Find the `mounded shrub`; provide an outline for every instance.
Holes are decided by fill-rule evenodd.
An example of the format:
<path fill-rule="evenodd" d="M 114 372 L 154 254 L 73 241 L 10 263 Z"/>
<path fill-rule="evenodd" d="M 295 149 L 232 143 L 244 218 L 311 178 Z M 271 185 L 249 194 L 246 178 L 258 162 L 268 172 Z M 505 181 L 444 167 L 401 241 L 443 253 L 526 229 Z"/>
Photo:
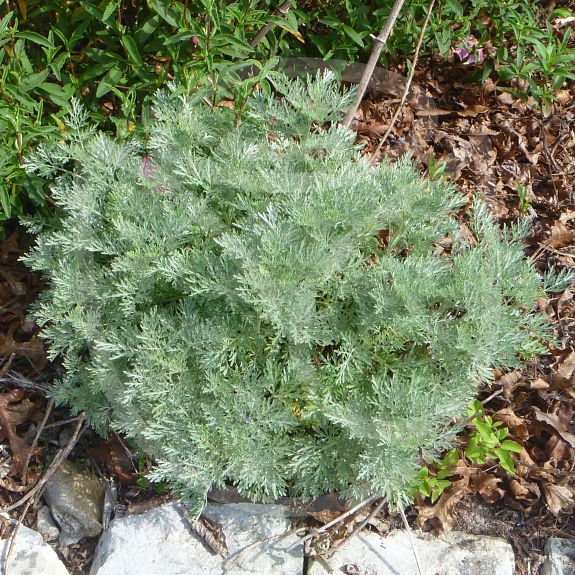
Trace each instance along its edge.
<path fill-rule="evenodd" d="M 311 496 L 334 490 L 355 498 L 378 493 L 398 505 L 406 502 L 409 485 L 422 462 L 452 444 L 454 419 L 463 417 L 479 383 L 491 380 L 493 367 L 510 368 L 545 349 L 541 343 L 552 336 L 543 316 L 535 311 L 535 299 L 543 294 L 542 280 L 522 255 L 523 225 L 500 230 L 483 206 L 475 206 L 466 235 L 454 215 L 463 202 L 448 184 L 420 178 L 408 160 L 371 168 L 354 145 L 354 134 L 336 123 L 351 100 L 327 74 L 311 82 L 274 80 L 282 98 L 257 93 L 238 126 L 231 111 L 192 104 L 183 96 L 165 92 L 157 97 L 154 122 L 145 142 L 120 143 L 83 126 L 82 111 L 73 106 L 67 144 L 37 151 L 27 168 L 53 180 L 52 194 L 61 208 L 57 220 L 36 222 L 37 246 L 26 259 L 33 268 L 45 272 L 51 286 L 35 309 L 54 357 L 62 356 L 67 376 L 53 388 L 54 399 L 86 413 L 90 423 L 103 433 L 109 425 L 126 433 L 158 461 L 152 478 L 171 481 L 200 508 L 210 487 L 229 481 L 255 500 L 269 500 L 284 494 Z"/>

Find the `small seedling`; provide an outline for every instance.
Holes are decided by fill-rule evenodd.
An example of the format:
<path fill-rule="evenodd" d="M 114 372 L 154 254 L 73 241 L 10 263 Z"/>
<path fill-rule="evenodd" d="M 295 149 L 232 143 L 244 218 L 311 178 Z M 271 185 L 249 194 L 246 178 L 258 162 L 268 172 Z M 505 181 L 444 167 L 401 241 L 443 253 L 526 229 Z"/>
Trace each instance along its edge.
<path fill-rule="evenodd" d="M 518 453 L 522 451 L 522 446 L 514 441 L 505 439 L 509 433 L 509 428 L 502 427 L 502 422 L 494 422 L 492 418 L 486 415 L 481 402 L 475 400 L 469 410 L 469 416 L 475 416 L 473 423 L 475 430 L 470 434 L 469 443 L 464 452 L 467 458 L 474 463 L 483 464 L 492 459 L 496 460 L 502 468 L 511 473 L 515 472 L 514 462 L 511 453 Z"/>
<path fill-rule="evenodd" d="M 520 182 L 516 180 L 516 190 L 518 195 L 519 201 L 519 210 L 522 215 L 526 215 L 530 209 L 531 205 L 527 196 L 527 188 Z"/>

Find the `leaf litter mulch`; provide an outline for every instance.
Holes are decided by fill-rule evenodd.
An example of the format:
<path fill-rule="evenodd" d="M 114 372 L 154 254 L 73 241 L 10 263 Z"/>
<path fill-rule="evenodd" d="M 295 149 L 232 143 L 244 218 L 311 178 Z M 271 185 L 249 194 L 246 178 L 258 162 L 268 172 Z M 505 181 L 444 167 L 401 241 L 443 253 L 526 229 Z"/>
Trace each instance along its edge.
<path fill-rule="evenodd" d="M 468 80 L 472 67 L 428 61 L 419 65 L 410 96 L 380 153 L 394 160 L 409 152 L 422 171 L 434 174 L 443 161 L 448 175 L 471 204 L 476 197 L 486 201 L 502 224 L 527 217 L 533 229 L 524 249 L 541 271 L 552 268 L 575 270 L 575 97 L 573 85 L 559 92 L 552 114 L 545 118 L 531 100 L 525 102 L 497 89 L 490 80 L 480 86 Z M 510 437 L 525 447 L 516 457 L 516 473 L 511 475 L 495 464 L 475 465 L 461 457 L 454 471 L 453 482 L 435 503 L 421 496 L 407 516 L 424 529 L 440 532 L 454 528 L 474 534 L 500 535 L 515 547 L 518 575 L 537 574 L 545 542 L 550 536 L 575 538 L 574 502 L 575 496 L 575 282 L 563 293 L 539 303 L 556 327 L 559 341 L 546 357 L 530 363 L 521 371 L 500 375 L 493 387 L 483 392 L 481 398 L 500 392 L 485 404 L 486 413 L 510 429 Z M 41 279 L 18 261 L 32 240 L 19 227 L 13 226 L 0 246 L 0 507 L 6 508 L 17 501 L 37 483 L 74 425 L 66 411 L 49 408 L 47 389 L 61 368 L 48 362 L 36 325 L 27 318 L 27 310 L 43 288 Z M 158 504 L 157 493 L 141 479 L 151 462 L 135 455 L 128 444 L 114 434 L 105 442 L 87 432 L 74 448 L 70 457 L 89 460 L 95 472 L 119 485 L 117 505 L 136 513 Z M 377 147 L 398 104 L 402 87 L 397 84 L 372 90 L 357 113 L 354 127 L 367 155 Z M 323 533 L 332 549 L 362 523 L 381 533 L 403 525 L 398 517 L 383 519 L 364 510 Z M 60 552 L 71 574 L 80 575 L 88 573 L 95 542 L 91 541 Z M 337 498 L 326 496 L 306 507 L 308 517 L 321 526 L 347 510 Z M 22 523 L 34 527 L 36 509 L 32 505 Z M 465 430 L 460 439 L 465 444 Z"/>

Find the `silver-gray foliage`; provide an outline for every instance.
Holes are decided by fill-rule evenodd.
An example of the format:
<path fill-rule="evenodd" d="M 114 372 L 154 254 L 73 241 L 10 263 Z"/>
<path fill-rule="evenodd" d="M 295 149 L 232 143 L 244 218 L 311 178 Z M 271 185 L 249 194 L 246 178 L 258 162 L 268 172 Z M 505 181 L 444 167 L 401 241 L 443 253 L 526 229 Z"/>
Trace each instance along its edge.
<path fill-rule="evenodd" d="M 309 496 L 335 490 L 354 497 L 380 493 L 399 505 L 406 500 L 407 487 L 422 458 L 432 457 L 453 442 L 453 420 L 464 415 L 480 381 L 490 380 L 492 367 L 509 368 L 546 349 L 540 343 L 551 336 L 544 317 L 534 310 L 534 301 L 543 294 L 542 281 L 522 255 L 522 226 L 501 231 L 484 208 L 476 205 L 469 225 L 474 239 L 462 235 L 455 214 L 462 199 L 446 184 L 420 178 L 408 160 L 372 168 L 359 155 L 352 133 L 335 122 L 351 100 L 328 75 L 309 83 L 277 81 L 283 99 L 259 93 L 247 108 L 247 118 L 236 126 L 231 110 L 211 109 L 170 93 L 159 94 L 148 140 L 125 144 L 81 127 L 81 110 L 75 108 L 68 142 L 30 157 L 27 167 L 54 179 L 53 196 L 61 208 L 57 220 L 35 224 L 40 233 L 36 247 L 26 259 L 33 268 L 45 272 L 52 285 L 35 310 L 54 357 L 62 355 L 67 375 L 54 389 L 55 399 L 85 413 L 99 431 L 110 425 L 128 434 L 158 461 L 153 478 L 168 480 L 201 503 L 210 487 L 232 480 L 245 495 L 267 501 L 286 493 Z"/>

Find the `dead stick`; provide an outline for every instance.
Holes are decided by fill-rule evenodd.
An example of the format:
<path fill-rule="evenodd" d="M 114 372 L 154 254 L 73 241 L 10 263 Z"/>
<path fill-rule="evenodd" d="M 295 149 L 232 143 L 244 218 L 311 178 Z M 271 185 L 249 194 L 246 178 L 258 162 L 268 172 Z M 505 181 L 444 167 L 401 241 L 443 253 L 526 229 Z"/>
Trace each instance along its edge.
<path fill-rule="evenodd" d="M 370 160 L 370 165 L 373 165 L 377 159 L 380 150 L 383 144 L 387 139 L 390 134 L 397 119 L 402 110 L 408 95 L 413 79 L 418 58 L 425 32 L 429 22 L 435 0 L 431 0 L 429 7 L 418 41 L 414 55 L 408 79 L 400 102 L 383 137 L 381 139 L 376 149 L 373 153 Z"/>
<path fill-rule="evenodd" d="M 342 521 L 360 509 L 372 503 L 380 497 L 378 496 L 372 496 L 361 502 L 354 507 L 323 526 L 314 530 L 310 533 L 288 548 L 288 551 L 297 545 L 306 541 L 312 538 L 325 531 L 334 525 Z"/>
<path fill-rule="evenodd" d="M 385 503 L 385 498 L 382 498 L 378 504 L 371 512 L 359 525 L 355 527 L 351 534 L 339 545 L 331 550 L 328 554 L 328 558 L 345 545 L 354 537 L 361 532 L 361 531 L 379 512 Z"/>
<path fill-rule="evenodd" d="M 396 0 L 384 27 L 380 32 L 378 36 L 374 38 L 375 44 L 360 81 L 355 101 L 353 106 L 348 112 L 343 121 L 343 125 L 349 128 L 353 120 L 356 111 L 360 105 L 368 85 L 378 61 L 384 46 L 387 41 L 403 5 L 406 0 Z"/>
<path fill-rule="evenodd" d="M 415 544 L 414 537 L 411 527 L 410 527 L 404 512 L 401 507 L 399 510 L 405 527 L 407 531 L 410 543 L 415 559 L 419 574 L 420 575 L 424 575 L 420 562 L 419 558 Z"/>
<path fill-rule="evenodd" d="M 36 498 L 34 497 L 29 499 L 19 516 L 13 531 L 10 535 L 9 540 L 7 552 L 3 562 L 2 575 L 8 575 L 9 563 L 10 558 L 14 548 L 17 535 L 27 513 L 31 505 L 35 502 Z"/>
<path fill-rule="evenodd" d="M 32 489 L 18 501 L 10 506 L 1 511 L 8 512 L 14 510 L 22 505 L 37 494 L 54 474 L 60 465 L 66 458 L 72 449 L 79 437 L 81 429 L 85 420 L 85 415 L 83 412 L 79 417 L 75 430 L 66 447 L 58 452 L 44 475 Z"/>
<path fill-rule="evenodd" d="M 47 420 L 52 410 L 53 406 L 53 400 L 54 399 L 50 398 L 46 411 L 35 436 L 31 446 L 27 453 L 23 466 L 23 470 L 21 476 L 23 485 L 26 483 L 26 479 L 29 463 L 32 455 L 37 446 L 40 436 L 42 432 L 45 427 Z"/>
<path fill-rule="evenodd" d="M 10 367 L 12 363 L 16 353 L 12 353 L 4 365 L 0 370 L 0 379 L 4 376 Z"/>
<path fill-rule="evenodd" d="M 263 26 L 257 34 L 250 42 L 250 45 L 253 49 L 263 38 L 276 24 L 272 22 L 268 22 L 267 24 Z M 291 0 L 285 0 L 277 10 L 276 14 L 281 17 L 285 17 L 285 16 L 291 7 Z"/>

